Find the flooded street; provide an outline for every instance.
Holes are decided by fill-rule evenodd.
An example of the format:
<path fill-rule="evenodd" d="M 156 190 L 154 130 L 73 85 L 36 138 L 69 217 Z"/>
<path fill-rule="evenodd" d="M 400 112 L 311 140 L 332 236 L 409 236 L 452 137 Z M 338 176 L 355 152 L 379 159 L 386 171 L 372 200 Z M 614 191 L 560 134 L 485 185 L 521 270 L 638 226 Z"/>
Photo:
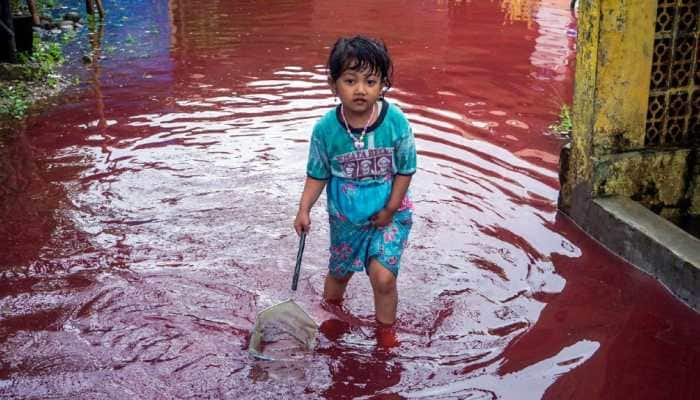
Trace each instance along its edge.
<path fill-rule="evenodd" d="M 0 191 L 0 398 L 158 399 L 163 398 L 297 399 L 301 398 L 558 399 L 700 399 L 700 316 L 678 301 L 656 281 L 612 255 L 557 211 L 559 150 L 565 141 L 547 131 L 573 93 L 576 21 L 567 0 L 366 1 L 221 1 L 164 0 L 105 2 L 108 17 L 104 31 L 83 41 L 104 59 L 82 68 L 83 82 L 61 104 L 31 118 L 25 132 L 7 145 L 9 174 Z M 307 240 L 297 300 L 323 328 L 316 351 L 290 362 L 254 362 L 245 349 L 258 311 L 288 298 L 298 239 L 291 227 L 304 181 L 308 143 L 313 123 L 334 105 L 323 65 L 336 37 L 356 33 L 382 38 L 387 44 L 397 70 L 387 99 L 402 108 L 412 124 L 418 150 L 418 170 L 412 184 L 415 207 L 414 226 L 399 278 L 398 349 L 378 350 L 373 328 L 374 308 L 369 280 L 359 273 L 350 283 L 343 311 L 324 308 L 320 303 L 328 256 L 328 226 L 323 195 L 312 212 L 313 229 Z"/>

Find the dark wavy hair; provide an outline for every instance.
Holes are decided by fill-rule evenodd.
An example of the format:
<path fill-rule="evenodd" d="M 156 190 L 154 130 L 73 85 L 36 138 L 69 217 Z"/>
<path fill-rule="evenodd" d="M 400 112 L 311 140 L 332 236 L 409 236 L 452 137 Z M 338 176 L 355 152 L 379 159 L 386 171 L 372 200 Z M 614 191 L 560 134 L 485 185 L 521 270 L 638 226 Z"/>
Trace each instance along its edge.
<path fill-rule="evenodd" d="M 335 43 L 330 53 L 327 66 L 329 78 L 334 82 L 340 77 L 345 70 L 361 71 L 367 69 L 372 73 L 379 75 L 386 90 L 390 88 L 392 84 L 393 64 L 386 46 L 385 42 L 364 36 L 359 35 L 348 38 L 340 37 Z"/>

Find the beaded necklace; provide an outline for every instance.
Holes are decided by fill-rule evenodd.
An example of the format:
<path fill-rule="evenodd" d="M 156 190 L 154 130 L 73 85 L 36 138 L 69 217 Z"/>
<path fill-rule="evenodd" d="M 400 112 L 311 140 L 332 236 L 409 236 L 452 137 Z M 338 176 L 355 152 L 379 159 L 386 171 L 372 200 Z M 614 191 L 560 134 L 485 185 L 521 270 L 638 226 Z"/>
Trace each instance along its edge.
<path fill-rule="evenodd" d="M 372 108 L 371 114 L 366 123 L 362 132 L 359 137 L 356 138 L 352 133 L 344 112 L 344 108 L 342 104 L 340 105 L 341 115 L 344 123 L 348 134 L 353 142 L 356 149 L 361 151 L 364 147 L 364 138 L 367 132 L 368 127 L 370 123 L 373 119 L 375 115 L 377 104 L 375 103 Z"/>

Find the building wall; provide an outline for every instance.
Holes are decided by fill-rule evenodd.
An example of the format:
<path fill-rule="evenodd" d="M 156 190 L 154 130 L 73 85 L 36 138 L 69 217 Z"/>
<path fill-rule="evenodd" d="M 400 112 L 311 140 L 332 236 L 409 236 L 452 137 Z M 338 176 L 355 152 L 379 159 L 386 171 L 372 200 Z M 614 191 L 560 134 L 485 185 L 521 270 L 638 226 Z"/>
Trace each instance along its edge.
<path fill-rule="evenodd" d="M 562 189 L 559 206 L 566 212 L 570 212 L 592 198 L 616 195 L 628 197 L 675 223 L 681 223 L 700 215 L 700 171 L 698 154 L 700 146 L 700 68 L 698 64 L 697 43 L 700 25 L 700 0 L 592 0 L 581 2 L 580 8 L 577 65 L 574 102 L 574 126 L 571 147 L 562 154 Z"/>

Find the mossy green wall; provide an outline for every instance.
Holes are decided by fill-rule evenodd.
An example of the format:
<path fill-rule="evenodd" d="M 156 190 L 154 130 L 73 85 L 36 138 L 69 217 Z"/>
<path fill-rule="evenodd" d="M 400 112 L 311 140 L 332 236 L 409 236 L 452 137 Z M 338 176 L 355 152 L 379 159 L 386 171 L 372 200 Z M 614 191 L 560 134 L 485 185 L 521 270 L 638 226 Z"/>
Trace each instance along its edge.
<path fill-rule="evenodd" d="M 565 211 L 577 206 L 573 191 L 583 188 L 589 199 L 601 196 L 620 195 L 634 199 L 656 212 L 675 221 L 680 214 L 689 212 L 700 215 L 700 181 L 697 163 L 697 146 L 649 147 L 645 145 L 647 113 L 654 46 L 657 5 L 656 0 L 591 0 L 581 2 L 578 27 L 577 62 L 573 116 L 574 124 L 570 154 L 562 159 L 562 183 L 560 206 Z"/>

